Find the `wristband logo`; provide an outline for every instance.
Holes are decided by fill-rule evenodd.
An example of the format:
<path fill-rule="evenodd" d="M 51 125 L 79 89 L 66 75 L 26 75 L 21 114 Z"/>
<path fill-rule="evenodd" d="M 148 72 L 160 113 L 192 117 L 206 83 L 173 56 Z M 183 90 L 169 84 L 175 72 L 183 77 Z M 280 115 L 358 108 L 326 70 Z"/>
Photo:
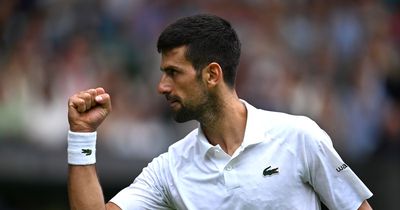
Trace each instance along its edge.
<path fill-rule="evenodd" d="M 82 153 L 86 155 L 87 156 L 91 155 L 92 154 L 92 150 L 90 149 L 82 149 Z"/>

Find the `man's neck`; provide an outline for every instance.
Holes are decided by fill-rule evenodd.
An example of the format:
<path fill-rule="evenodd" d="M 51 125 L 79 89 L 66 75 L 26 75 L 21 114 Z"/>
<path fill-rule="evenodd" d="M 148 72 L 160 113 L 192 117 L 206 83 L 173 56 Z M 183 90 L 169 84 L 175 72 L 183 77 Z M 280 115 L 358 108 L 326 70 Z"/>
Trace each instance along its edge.
<path fill-rule="evenodd" d="M 242 143 L 243 141 L 246 124 L 247 116 L 247 111 L 245 106 L 239 99 L 236 94 L 226 97 L 220 102 L 219 106 L 220 108 L 217 113 L 210 113 L 212 116 L 209 121 L 205 120 L 201 122 L 201 127 L 210 144 L 215 145 L 219 144 L 221 147 L 227 154 L 232 155 L 236 150 Z"/>

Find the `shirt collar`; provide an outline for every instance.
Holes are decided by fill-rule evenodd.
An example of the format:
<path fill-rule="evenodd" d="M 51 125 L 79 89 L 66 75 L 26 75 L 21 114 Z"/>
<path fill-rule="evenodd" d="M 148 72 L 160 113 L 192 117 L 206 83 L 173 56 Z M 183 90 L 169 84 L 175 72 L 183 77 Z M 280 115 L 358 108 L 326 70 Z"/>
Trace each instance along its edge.
<path fill-rule="evenodd" d="M 198 126 L 198 132 L 196 144 L 199 146 L 200 154 L 205 155 L 210 149 L 214 147 L 219 146 L 219 145 L 214 146 L 210 144 L 205 136 L 205 135 L 202 129 L 201 128 L 200 123 Z"/>
<path fill-rule="evenodd" d="M 241 102 L 245 105 L 247 112 L 247 116 L 245 132 L 243 141 L 241 146 L 243 150 L 250 145 L 258 144 L 266 139 L 265 130 L 263 128 L 261 123 L 259 110 L 245 101 L 241 99 Z M 200 154 L 206 154 L 210 149 L 215 148 L 220 148 L 219 145 L 214 146 L 209 143 L 202 130 L 199 123 L 198 128 L 197 143 L 200 150 Z"/>
<path fill-rule="evenodd" d="M 243 100 L 240 100 L 245 104 L 247 111 L 247 118 L 245 132 L 244 138 L 242 144 L 243 147 L 245 148 L 250 145 L 257 144 L 265 140 L 266 140 L 266 129 L 264 124 L 263 126 L 263 117 L 260 112 L 260 110 Z"/>

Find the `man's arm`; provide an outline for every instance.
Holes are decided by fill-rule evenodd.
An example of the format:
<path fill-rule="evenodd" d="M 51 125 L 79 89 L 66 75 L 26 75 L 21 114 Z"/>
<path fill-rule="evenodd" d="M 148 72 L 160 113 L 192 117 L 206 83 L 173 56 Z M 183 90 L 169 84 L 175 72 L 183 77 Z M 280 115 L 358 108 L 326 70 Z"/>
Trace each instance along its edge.
<path fill-rule="evenodd" d="M 97 88 L 80 92 L 70 97 L 68 103 L 68 119 L 70 126 L 70 130 L 74 132 L 84 133 L 87 132 L 94 132 L 97 128 L 111 111 L 111 100 L 109 95 L 105 92 L 103 88 Z M 68 175 L 68 192 L 71 209 L 76 210 L 80 209 L 89 210 L 91 209 L 96 210 L 116 210 L 120 209 L 117 205 L 110 203 L 106 205 L 104 199 L 101 187 L 97 176 L 96 169 L 94 164 L 84 165 L 69 164 Z"/>
<path fill-rule="evenodd" d="M 358 210 L 372 210 L 372 208 L 367 201 L 368 200 L 364 200 L 360 207 L 359 206 Z"/>
<path fill-rule="evenodd" d="M 68 193 L 70 202 L 70 208 L 74 210 L 77 209 L 96 209 L 100 210 L 105 208 L 104 200 L 102 190 L 97 177 L 96 170 L 94 165 L 83 166 L 73 165 L 69 165 L 68 189 Z"/>
<path fill-rule="evenodd" d="M 121 210 L 116 204 L 112 203 L 107 203 L 105 206 L 102 190 L 97 177 L 96 170 L 94 165 L 84 166 L 76 166 L 70 165 L 69 168 L 68 187 L 68 191 L 71 209 L 95 209 L 102 210 L 100 209 L 115 210 Z"/>

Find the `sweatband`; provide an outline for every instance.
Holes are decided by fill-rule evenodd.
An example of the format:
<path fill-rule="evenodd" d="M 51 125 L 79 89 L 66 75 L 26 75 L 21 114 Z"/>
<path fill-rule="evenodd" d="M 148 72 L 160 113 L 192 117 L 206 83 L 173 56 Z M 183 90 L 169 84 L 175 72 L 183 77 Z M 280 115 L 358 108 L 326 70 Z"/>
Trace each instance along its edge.
<path fill-rule="evenodd" d="M 97 132 L 76 132 L 68 131 L 68 138 L 67 142 L 68 146 L 67 150 L 68 154 L 68 163 L 72 165 L 88 165 L 96 163 L 96 158 L 95 154 L 96 150 L 96 142 Z"/>

